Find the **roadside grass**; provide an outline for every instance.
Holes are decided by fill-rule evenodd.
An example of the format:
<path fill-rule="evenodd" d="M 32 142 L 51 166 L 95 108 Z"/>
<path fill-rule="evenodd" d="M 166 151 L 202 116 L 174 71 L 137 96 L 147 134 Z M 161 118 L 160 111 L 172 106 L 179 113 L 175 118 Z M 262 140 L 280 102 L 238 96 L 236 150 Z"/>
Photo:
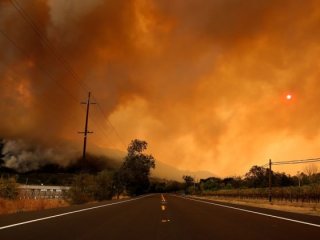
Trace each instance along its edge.
<path fill-rule="evenodd" d="M 203 196 L 193 195 L 192 197 L 199 198 L 197 199 L 211 200 L 223 203 L 230 203 L 239 205 L 257 207 L 270 209 L 290 212 L 311 215 L 316 216 L 320 216 L 320 203 L 318 202 L 297 202 L 285 201 L 273 200 L 270 204 L 268 200 L 264 199 L 242 199 L 234 197 L 207 196 Z"/>
<path fill-rule="evenodd" d="M 0 215 L 31 211 L 37 211 L 46 209 L 64 207 L 72 205 L 70 201 L 62 199 L 18 199 L 12 200 L 8 199 L 0 198 Z M 129 199 L 130 197 L 126 195 L 120 195 L 118 200 L 125 199 Z M 118 198 L 114 197 L 112 199 L 116 200 Z M 96 201 L 92 201 L 89 203 L 98 202 Z"/>
<path fill-rule="evenodd" d="M 51 208 L 55 208 L 69 206 L 68 202 L 62 199 L 18 199 L 12 200 L 0 198 L 0 214 L 8 214 L 21 212 L 30 211 L 37 211 Z"/>

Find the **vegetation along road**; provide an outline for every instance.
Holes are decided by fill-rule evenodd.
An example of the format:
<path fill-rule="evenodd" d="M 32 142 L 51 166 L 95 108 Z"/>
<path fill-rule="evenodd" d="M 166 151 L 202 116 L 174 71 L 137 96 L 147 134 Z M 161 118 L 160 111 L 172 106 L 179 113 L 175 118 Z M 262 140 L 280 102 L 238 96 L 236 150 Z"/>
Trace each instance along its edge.
<path fill-rule="evenodd" d="M 71 207 L 34 212 L 18 213 L 0 217 L 0 239 L 121 239 L 237 239 L 313 239 L 320 235 L 320 217 L 256 208 L 216 203 L 211 201 L 199 200 L 176 195 L 160 194 L 154 194 L 125 200 L 113 200 L 97 204 L 77 205 Z"/>

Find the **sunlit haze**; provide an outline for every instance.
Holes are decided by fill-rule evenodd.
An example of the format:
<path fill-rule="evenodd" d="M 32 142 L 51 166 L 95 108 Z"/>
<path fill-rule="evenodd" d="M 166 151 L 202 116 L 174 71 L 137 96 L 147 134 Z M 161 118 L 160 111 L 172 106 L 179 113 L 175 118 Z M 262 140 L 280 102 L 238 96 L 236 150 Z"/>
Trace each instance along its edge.
<path fill-rule="evenodd" d="M 85 115 L 84 106 L 79 103 L 86 100 L 88 91 L 92 91 L 92 101 L 100 104 L 90 106 L 89 130 L 94 132 L 88 136 L 88 151 L 96 153 L 109 153 L 110 149 L 124 151 L 131 140 L 136 138 L 146 140 L 149 145 L 148 151 L 159 161 L 177 168 L 192 171 L 208 171 L 218 176 L 243 175 L 253 165 L 264 165 L 270 158 L 277 161 L 320 157 L 319 107 L 320 97 L 320 1 L 264 0 L 207 0 L 203 1 L 183 0 L 168 1 L 144 0 L 89 0 L 77 1 L 52 0 L 18 1 L 33 20 L 44 39 L 21 16 L 8 1 L 1 0 L 0 5 L 0 111 L 0 137 L 55 148 L 70 146 L 81 152 L 83 138 L 77 131 L 83 131 Z M 304 166 L 285 165 L 274 169 L 294 174 Z M 57 161 L 63 162 L 65 157 L 57 155 Z"/>

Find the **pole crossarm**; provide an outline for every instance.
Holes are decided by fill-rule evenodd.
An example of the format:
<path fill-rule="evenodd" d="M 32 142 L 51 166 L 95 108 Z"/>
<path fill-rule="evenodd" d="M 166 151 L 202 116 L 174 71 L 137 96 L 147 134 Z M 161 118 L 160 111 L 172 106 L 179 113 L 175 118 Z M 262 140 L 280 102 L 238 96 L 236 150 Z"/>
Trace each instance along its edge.
<path fill-rule="evenodd" d="M 82 158 L 84 162 L 86 159 L 86 151 L 87 139 L 87 135 L 93 133 L 92 131 L 88 131 L 88 127 L 89 113 L 90 105 L 92 104 L 96 104 L 95 102 L 91 102 L 91 93 L 89 91 L 88 95 L 88 98 L 86 102 L 81 102 L 81 104 L 86 104 L 86 114 L 84 130 L 83 132 L 77 132 L 84 135 L 83 153 L 83 157 Z"/>

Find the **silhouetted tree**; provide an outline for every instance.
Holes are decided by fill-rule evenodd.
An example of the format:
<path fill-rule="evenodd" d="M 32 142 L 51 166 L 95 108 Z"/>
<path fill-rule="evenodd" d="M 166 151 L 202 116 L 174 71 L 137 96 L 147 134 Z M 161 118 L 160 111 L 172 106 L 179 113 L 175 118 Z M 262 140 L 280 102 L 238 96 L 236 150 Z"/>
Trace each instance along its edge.
<path fill-rule="evenodd" d="M 239 188 L 241 187 L 243 183 L 242 184 L 242 179 L 239 177 L 227 177 L 222 180 L 222 188 L 230 189 L 231 188 Z"/>
<path fill-rule="evenodd" d="M 149 191 L 152 192 L 157 193 L 161 193 L 166 192 L 166 182 L 164 181 L 153 181 L 155 180 L 151 181 L 150 186 L 150 187 Z"/>
<path fill-rule="evenodd" d="M 168 192 L 175 192 L 182 191 L 183 189 L 183 183 L 176 181 L 168 181 L 166 185 L 166 187 L 165 191 Z"/>
<path fill-rule="evenodd" d="M 291 186 L 295 184 L 294 180 L 291 176 L 284 173 L 281 173 L 273 172 L 272 181 L 273 186 L 281 186 L 279 187 Z"/>
<path fill-rule="evenodd" d="M 185 175 L 183 176 L 183 180 L 184 180 L 187 187 L 192 186 L 194 183 L 194 178 L 192 176 Z"/>
<path fill-rule="evenodd" d="M 221 179 L 216 177 L 211 177 L 204 179 L 200 179 L 200 188 L 203 190 L 216 190 L 220 189 L 221 185 L 220 186 L 221 182 Z"/>
<path fill-rule="evenodd" d="M 255 187 L 253 188 L 262 187 L 266 187 L 268 182 L 268 169 L 258 166 L 253 166 L 245 176 L 245 179 L 248 185 L 248 187 Z"/>
<path fill-rule="evenodd" d="M 148 142 L 136 139 L 132 140 L 127 149 L 128 152 L 123 164 L 120 169 L 119 175 L 119 180 L 124 186 L 126 190 L 129 195 L 139 195 L 147 192 L 150 184 L 149 175 L 150 177 L 150 169 L 155 167 L 155 160 L 152 155 L 148 155 L 143 153 L 147 148 L 147 143 Z"/>
<path fill-rule="evenodd" d="M 309 182 L 312 183 L 316 183 L 317 181 L 317 177 L 318 169 L 317 164 L 316 166 L 313 162 L 312 164 L 307 164 L 309 165 L 305 166 L 305 172 L 307 175 L 309 179 Z"/>
<path fill-rule="evenodd" d="M 193 177 L 191 176 L 185 175 L 184 174 L 183 179 L 185 182 L 185 193 L 188 194 L 193 190 L 189 189 L 194 185 L 195 181 Z"/>

